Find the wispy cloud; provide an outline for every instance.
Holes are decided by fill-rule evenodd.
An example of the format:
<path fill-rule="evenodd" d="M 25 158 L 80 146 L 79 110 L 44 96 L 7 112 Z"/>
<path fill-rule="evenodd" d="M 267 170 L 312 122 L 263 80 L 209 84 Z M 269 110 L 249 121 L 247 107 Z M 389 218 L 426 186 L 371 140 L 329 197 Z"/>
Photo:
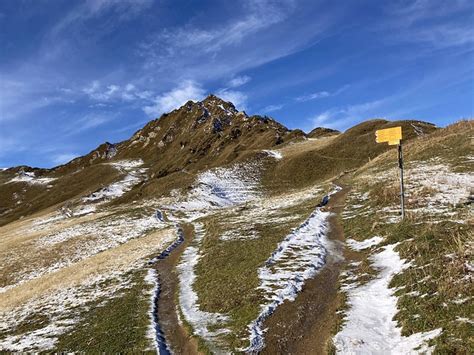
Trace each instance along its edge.
<path fill-rule="evenodd" d="M 246 0 L 235 5 L 234 14 L 222 22 L 213 22 L 198 23 L 191 21 L 179 27 L 166 28 L 151 35 L 142 42 L 137 53 L 143 58 L 145 70 L 152 70 L 156 73 L 164 73 L 178 77 L 192 78 L 199 81 L 218 79 L 235 75 L 249 68 L 253 68 L 299 51 L 309 45 L 331 25 L 336 14 L 332 16 L 322 15 L 309 21 L 302 9 L 297 7 L 295 1 L 275 0 Z M 296 28 L 293 20 L 297 21 Z"/>
<path fill-rule="evenodd" d="M 283 104 L 279 104 L 277 105 L 269 105 L 265 107 L 262 109 L 261 110 L 262 113 L 268 113 L 280 110 L 285 106 Z"/>
<path fill-rule="evenodd" d="M 343 92 L 349 88 L 349 85 L 344 85 L 344 86 L 333 92 L 325 91 L 320 91 L 316 92 L 306 95 L 300 96 L 295 99 L 297 101 L 302 102 L 319 99 L 335 96 L 336 96 Z"/>
<path fill-rule="evenodd" d="M 171 29 L 164 29 L 153 41 L 143 43 L 143 48 L 149 51 L 157 45 L 161 47 L 160 53 L 155 53 L 155 59 L 164 59 L 177 53 L 190 49 L 195 49 L 208 54 L 211 53 L 219 52 L 224 48 L 241 43 L 246 38 L 270 26 L 278 23 L 285 19 L 293 6 L 293 2 L 287 1 L 251 0 L 246 2 L 246 15 L 229 21 L 226 25 L 211 29 L 205 29 L 188 24 L 182 27 Z M 168 45 L 162 47 L 162 43 Z"/>
<path fill-rule="evenodd" d="M 310 119 L 311 128 L 322 126 L 330 128 L 343 129 L 354 123 L 376 116 L 380 117 L 378 114 L 378 110 L 387 99 L 381 99 L 340 108 L 336 108 L 330 109 L 318 114 Z"/>
<path fill-rule="evenodd" d="M 50 32 L 50 38 L 55 38 L 62 37 L 62 34 L 65 30 L 72 31 L 76 34 L 82 31 L 90 36 L 91 32 L 87 30 L 87 22 L 105 15 L 109 15 L 113 16 L 113 21 L 101 21 L 100 31 L 94 31 L 96 36 L 102 36 L 110 32 L 122 21 L 129 20 L 148 8 L 153 4 L 153 0 L 88 0 L 81 3 L 77 6 L 73 8 L 58 22 L 52 28 Z"/>
<path fill-rule="evenodd" d="M 205 94 L 205 90 L 197 83 L 191 80 L 186 80 L 175 88 L 169 91 L 155 97 L 153 104 L 143 107 L 144 112 L 151 117 L 157 117 L 163 113 L 177 108 L 181 106 L 189 100 L 198 101 L 204 98 Z"/>
<path fill-rule="evenodd" d="M 98 80 L 94 80 L 92 83 L 82 89 L 82 92 L 87 95 L 89 99 L 103 102 L 115 100 L 129 101 L 140 100 L 150 100 L 153 95 L 151 91 L 145 90 L 140 90 L 134 85 L 130 83 L 122 86 L 116 84 L 102 85 Z"/>
<path fill-rule="evenodd" d="M 112 121 L 118 117 L 119 112 L 98 111 L 94 111 L 86 114 L 80 115 L 75 120 L 71 120 L 64 124 L 63 129 L 65 136 L 70 136 L 78 134 L 89 130 L 103 125 Z"/>
<path fill-rule="evenodd" d="M 244 76 L 237 76 L 233 78 L 228 82 L 228 86 L 233 88 L 241 86 L 247 83 L 251 80 L 251 77 L 246 75 L 242 75 Z"/>
<path fill-rule="evenodd" d="M 429 45 L 433 49 L 438 49 L 461 46 L 474 43 L 473 29 L 472 24 L 472 1 L 466 0 L 456 0 L 450 1 L 416 0 L 408 3 L 404 2 L 395 2 L 387 3 L 385 10 L 387 17 L 385 22 L 380 25 L 390 31 L 390 37 L 400 41 L 416 43 L 423 43 Z"/>

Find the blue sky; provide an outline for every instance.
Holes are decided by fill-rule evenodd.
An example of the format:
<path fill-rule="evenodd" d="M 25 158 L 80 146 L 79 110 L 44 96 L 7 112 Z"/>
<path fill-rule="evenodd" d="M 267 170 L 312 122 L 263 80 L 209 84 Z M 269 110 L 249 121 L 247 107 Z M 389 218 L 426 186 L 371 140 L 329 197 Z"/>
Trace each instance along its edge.
<path fill-rule="evenodd" d="M 474 77 L 474 2 L 458 0 L 379 1 L 261 0 L 228 1 L 154 0 L 2 0 L 0 6 L 0 167 L 24 164 L 34 166 L 51 167 L 88 152 L 104 141 L 116 142 L 126 139 L 149 120 L 177 107 L 189 99 L 198 100 L 213 92 L 251 114 L 267 114 L 291 128 L 301 128 L 307 131 L 317 126 L 331 127 L 343 130 L 369 118 L 380 117 L 391 119 L 422 119 L 443 126 L 461 118 L 473 117 Z"/>

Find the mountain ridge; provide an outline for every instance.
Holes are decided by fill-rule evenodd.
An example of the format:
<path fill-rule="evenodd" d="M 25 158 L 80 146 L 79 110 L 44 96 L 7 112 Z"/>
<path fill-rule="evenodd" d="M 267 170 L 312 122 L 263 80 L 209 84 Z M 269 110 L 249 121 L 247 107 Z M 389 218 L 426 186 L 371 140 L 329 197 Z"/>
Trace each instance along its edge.
<path fill-rule="evenodd" d="M 239 126 L 228 131 L 234 121 L 241 123 L 246 122 L 244 128 L 248 129 L 253 126 L 262 125 L 274 130 L 276 134 L 273 146 L 286 143 L 294 139 L 318 138 L 345 133 L 369 121 L 380 120 L 387 122 L 406 122 L 435 126 L 429 122 L 414 120 L 391 121 L 382 119 L 370 119 L 359 123 L 343 132 L 325 127 L 316 127 L 307 134 L 299 129 L 289 129 L 273 118 L 265 115 L 249 115 L 244 111 L 238 111 L 232 102 L 226 101 L 211 93 L 204 100 L 195 102 L 190 100 L 178 108 L 163 114 L 159 117 L 151 120 L 135 132 L 130 138 L 116 143 L 104 142 L 87 154 L 75 158 L 68 162 L 49 168 L 45 168 L 22 165 L 5 168 L 4 171 L 18 172 L 22 170 L 30 172 L 34 171 L 41 174 L 54 171 L 64 171 L 66 167 L 79 162 L 85 163 L 86 158 L 90 163 L 111 160 L 117 155 L 117 159 L 133 157 L 133 152 L 123 152 L 131 149 L 132 145 L 137 145 L 145 156 L 150 155 L 143 151 L 148 145 L 162 148 L 174 140 L 173 135 L 177 130 L 178 125 L 192 131 L 200 128 L 211 134 L 217 135 L 219 138 L 236 139 L 243 134 Z M 192 153 L 203 152 L 199 145 L 207 145 L 208 141 L 202 141 L 198 144 L 191 147 L 189 139 L 180 141 L 180 148 L 190 149 Z M 158 133 L 163 129 L 167 130 L 165 134 Z M 271 141 L 265 143 L 271 145 Z M 265 130 L 260 129 L 260 133 Z"/>
<path fill-rule="evenodd" d="M 121 161 L 138 161 L 146 170 L 145 179 L 141 181 L 115 203 L 136 195 L 159 195 L 192 182 L 192 176 L 203 170 L 243 161 L 256 156 L 265 150 L 296 143 L 308 139 L 308 135 L 299 129 L 291 130 L 268 116 L 248 115 L 243 111 L 238 111 L 232 103 L 223 100 L 214 95 L 210 95 L 200 102 L 189 101 L 180 107 L 149 122 L 126 140 L 116 143 L 105 142 L 87 154 L 62 165 L 49 169 L 20 166 L 0 171 L 0 192 L 4 197 L 0 204 L 0 223 L 5 223 L 21 216 L 28 215 L 47 207 L 61 206 L 72 199 L 77 201 L 113 183 L 117 178 L 126 176 L 126 170 L 117 167 Z M 366 162 L 367 157 L 372 158 L 389 149 L 389 146 L 375 144 L 374 130 L 401 124 L 406 139 L 411 139 L 424 132 L 428 134 L 435 129 L 434 125 L 419 121 L 390 121 L 378 119 L 363 122 L 337 135 L 328 129 L 315 129 L 323 133 L 317 140 L 327 145 L 315 144 L 313 150 L 301 151 L 292 159 L 272 165 L 266 171 L 266 176 L 273 181 L 273 186 L 304 186 L 315 179 L 336 175 L 345 169 L 355 168 Z M 26 201 L 23 205 L 18 201 Z"/>

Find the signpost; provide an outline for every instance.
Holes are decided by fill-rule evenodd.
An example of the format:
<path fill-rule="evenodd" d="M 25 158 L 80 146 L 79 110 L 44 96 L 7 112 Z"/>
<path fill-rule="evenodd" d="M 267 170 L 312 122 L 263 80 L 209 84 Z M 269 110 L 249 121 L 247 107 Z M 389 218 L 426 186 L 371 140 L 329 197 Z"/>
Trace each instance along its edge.
<path fill-rule="evenodd" d="M 381 143 L 388 142 L 389 145 L 398 145 L 398 163 L 400 171 L 400 191 L 401 205 L 401 209 L 402 221 L 405 217 L 404 198 L 404 191 L 403 168 L 403 163 L 402 146 L 401 142 L 402 138 L 402 129 L 399 125 L 398 127 L 389 128 L 376 131 L 376 142 Z"/>

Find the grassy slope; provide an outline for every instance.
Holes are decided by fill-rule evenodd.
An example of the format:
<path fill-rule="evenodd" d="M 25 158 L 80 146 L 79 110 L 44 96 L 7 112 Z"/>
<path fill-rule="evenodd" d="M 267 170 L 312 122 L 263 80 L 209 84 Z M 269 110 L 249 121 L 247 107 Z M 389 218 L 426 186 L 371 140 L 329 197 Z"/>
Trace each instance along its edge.
<path fill-rule="evenodd" d="M 376 144 L 375 139 L 375 130 L 401 125 L 403 129 L 404 139 L 409 140 L 416 137 L 413 125 L 421 127 L 427 134 L 436 129 L 432 125 L 416 121 L 401 121 L 371 120 L 362 123 L 331 139 L 328 144 L 321 146 L 315 142 L 315 149 L 304 150 L 291 156 L 291 159 L 285 159 L 278 163 L 273 169 L 269 169 L 264 178 L 265 184 L 280 186 L 283 190 L 291 188 L 302 188 L 323 180 L 334 178 L 343 172 L 358 168 L 389 149 L 390 147 L 384 144 Z"/>
<path fill-rule="evenodd" d="M 398 189 L 396 176 L 383 182 L 375 182 L 377 179 L 367 179 L 367 175 L 374 174 L 394 167 L 396 154 L 388 152 L 368 164 L 355 173 L 352 181 L 353 189 L 357 194 L 350 202 L 364 205 L 359 211 L 357 217 L 343 220 L 346 235 L 357 240 L 362 240 L 377 235 L 387 236 L 383 244 L 401 243 L 396 249 L 402 258 L 411 262 L 412 266 L 393 278 L 390 287 L 397 287 L 398 304 L 399 312 L 396 317 L 404 335 L 441 328 L 444 333 L 433 341 L 438 353 L 470 353 L 474 348 L 473 325 L 460 319 L 468 317 L 474 313 L 472 301 L 472 275 L 465 266 L 473 261 L 473 247 L 472 218 L 469 219 L 469 205 L 451 206 L 455 217 L 439 216 L 434 222 L 432 217 L 428 217 L 421 214 L 408 213 L 408 217 L 404 223 L 387 224 L 380 212 L 382 208 L 390 205 L 396 206 L 398 202 Z M 470 140 L 474 132 L 472 122 L 463 121 L 407 144 L 405 148 L 406 165 L 416 167 L 416 161 L 426 161 L 435 157 L 449 165 L 452 171 L 463 172 L 472 172 L 472 163 L 467 163 L 471 148 Z M 362 251 L 353 260 L 364 261 L 356 272 L 360 275 L 367 274 L 358 280 L 362 282 L 369 280 L 376 273 L 370 266 L 368 259 L 371 251 Z M 408 209 L 417 207 L 417 201 L 423 196 L 414 196 L 408 191 Z M 451 221 L 457 217 L 466 220 L 465 224 Z M 371 197 L 367 200 L 358 199 L 364 192 Z M 341 310 L 347 307 L 342 303 Z"/>
<path fill-rule="evenodd" d="M 0 226 L 19 219 L 23 216 L 27 216 L 49 207 L 62 204 L 69 199 L 75 198 L 83 196 L 111 183 L 119 178 L 120 174 L 117 170 L 110 166 L 106 165 L 95 165 L 81 170 L 76 173 L 71 173 L 51 182 L 52 187 L 49 189 L 44 185 L 29 184 L 25 182 L 19 182 L 4 184 L 0 184 Z M 15 194 L 21 199 L 21 203 L 17 204 L 18 200 L 14 198 Z"/>
<path fill-rule="evenodd" d="M 262 299 L 261 292 L 256 289 L 259 284 L 257 270 L 271 254 L 281 240 L 306 219 L 322 196 L 318 197 L 290 209 L 280 211 L 284 215 L 297 215 L 298 219 L 289 223 L 277 224 L 267 223 L 263 220 L 256 224 L 256 228 L 260 237 L 256 239 L 229 241 L 218 240 L 223 231 L 222 216 L 215 216 L 206 219 L 205 223 L 207 231 L 206 237 L 201 249 L 203 256 L 196 269 L 197 279 L 194 287 L 199 297 L 199 302 L 202 310 L 228 314 L 232 320 L 226 325 L 233 331 L 227 337 L 226 342 L 234 349 L 247 346 L 247 327 L 258 315 Z M 252 217 L 248 216 L 248 222 L 252 223 Z"/>
<path fill-rule="evenodd" d="M 123 290 L 112 299 L 99 300 L 87 305 L 86 310 L 79 315 L 80 321 L 75 326 L 72 331 L 60 336 L 56 346 L 56 351 L 63 352 L 79 352 L 96 353 L 105 352 L 109 353 L 142 352 L 147 348 L 151 354 L 151 341 L 145 336 L 150 322 L 149 313 L 149 296 L 144 292 L 149 290 L 151 286 L 144 282 L 144 271 L 139 271 L 130 275 L 131 279 L 131 287 Z"/>
<path fill-rule="evenodd" d="M 272 226 L 263 224 L 259 227 L 263 238 L 241 242 L 223 242 L 218 240 L 219 232 L 216 219 L 210 218 L 205 221 L 208 233 L 203 246 L 204 255 L 197 268 L 198 277 L 195 284 L 203 310 L 222 312 L 231 312 L 232 321 L 231 328 L 236 332 L 229 340 L 233 347 L 243 346 L 242 340 L 238 338 L 244 334 L 244 327 L 256 316 L 258 309 L 255 301 L 260 299 L 255 287 L 258 283 L 256 270 L 271 253 L 277 244 L 291 229 L 305 219 L 320 197 L 287 212 L 299 215 L 299 219 L 284 226 Z M 337 137 L 331 137 L 333 143 L 320 147 L 299 152 L 292 157 L 268 166 L 263 182 L 265 190 L 273 194 L 279 194 L 291 187 L 297 189 L 322 182 L 348 169 L 356 168 L 386 149 L 379 146 L 369 145 L 367 149 L 355 155 L 351 145 L 363 147 L 374 139 L 374 130 L 395 124 L 384 121 L 376 121 Z M 132 342 L 143 345 L 143 319 L 129 310 L 134 310 L 133 304 L 138 304 L 140 309 L 144 309 L 143 298 L 139 290 L 146 287 L 137 282 L 137 290 L 133 289 L 83 314 L 80 324 L 84 331 L 78 328 L 71 334 L 61 339 L 58 348 L 62 350 L 82 348 L 92 351 L 116 351 L 116 345 L 109 342 L 111 333 L 121 333 L 125 324 L 128 329 L 141 329 L 139 337 L 134 333 L 114 341 L 125 349 L 131 351 L 141 349 L 133 346 Z M 161 177 L 157 176 L 137 190 L 137 197 L 160 194 L 172 188 L 193 182 L 191 176 L 177 172 Z M 96 335 L 98 342 L 90 338 L 91 333 Z M 110 172 L 104 170 L 104 179 Z M 165 187 L 160 186 L 162 182 L 166 182 Z M 125 199 L 116 202 L 129 202 Z M 199 164 L 198 169 L 205 168 Z M 100 345 L 103 340 L 105 348 Z M 256 148 L 261 148 L 257 143 Z"/>
<path fill-rule="evenodd" d="M 197 277 L 195 289 L 199 297 L 199 302 L 202 310 L 229 314 L 232 320 L 228 326 L 234 332 L 225 339 L 232 349 L 246 347 L 247 326 L 258 314 L 261 298 L 257 289 L 259 283 L 257 270 L 275 249 L 278 243 L 294 228 L 305 220 L 320 200 L 322 195 L 282 213 L 297 215 L 298 219 L 293 222 L 282 225 L 266 224 L 264 220 L 256 226 L 261 238 L 241 241 L 220 241 L 219 236 L 226 230 L 238 227 L 226 225 L 224 214 L 207 218 L 205 222 L 207 233 L 201 249 L 203 255 L 197 267 Z M 328 179 L 334 178 L 349 168 L 359 167 L 368 160 L 367 156 L 374 157 L 389 148 L 374 144 L 376 129 L 385 128 L 400 124 L 405 128 L 409 139 L 415 136 L 411 123 L 416 121 L 388 122 L 382 119 L 364 123 L 339 136 L 328 137 L 320 140 L 285 145 L 281 150 L 285 158 L 265 165 L 263 172 L 262 189 L 271 196 L 298 190 L 310 186 L 319 185 L 328 191 Z M 364 151 L 355 156 L 349 145 L 354 142 L 365 147 Z M 419 123 L 428 133 L 435 129 L 430 125 Z M 247 211 L 243 210 L 239 213 L 244 217 Z M 254 222 L 249 215 L 248 223 Z"/>

